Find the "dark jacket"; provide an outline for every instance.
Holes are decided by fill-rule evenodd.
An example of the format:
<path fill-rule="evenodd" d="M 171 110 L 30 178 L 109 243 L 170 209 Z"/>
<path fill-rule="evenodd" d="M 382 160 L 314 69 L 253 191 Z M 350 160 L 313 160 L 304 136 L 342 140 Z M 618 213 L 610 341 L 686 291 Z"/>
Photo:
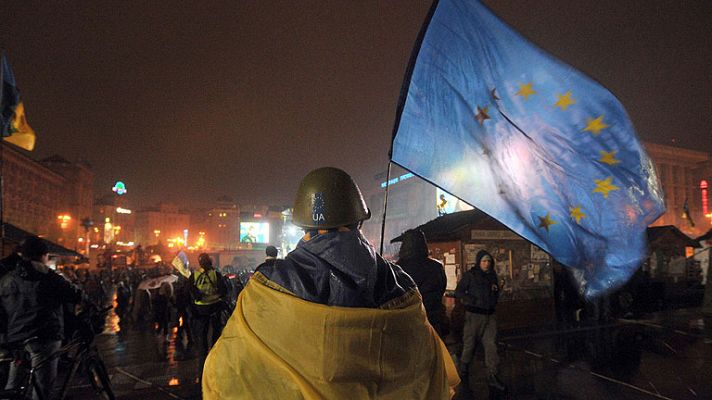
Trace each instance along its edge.
<path fill-rule="evenodd" d="M 415 288 L 414 282 L 401 268 L 382 259 L 358 229 L 345 232 L 332 231 L 314 236 L 309 241 L 301 240 L 294 251 L 290 252 L 284 259 L 278 259 L 273 265 L 263 264 L 256 270 L 269 279 L 304 300 L 334 306 L 377 308 Z"/>
<path fill-rule="evenodd" d="M 10 344 L 19 344 L 28 339 L 35 336 L 43 340 L 58 340 L 64 337 L 64 323 L 62 307 L 63 303 L 79 303 L 82 298 L 82 291 L 44 265 L 38 262 L 23 261 L 19 266 L 0 279 L 0 303 L 7 317 L 7 331 L 6 342 Z"/>
<path fill-rule="evenodd" d="M 442 322 L 442 301 L 444 293 L 446 289 L 447 280 L 443 266 L 440 262 L 430 258 L 407 258 L 398 260 L 397 264 L 413 279 L 421 294 L 423 303 L 429 320 L 433 326 Z"/>
<path fill-rule="evenodd" d="M 447 280 L 443 266 L 440 262 L 428 257 L 428 250 L 426 238 L 421 230 L 409 230 L 404 233 L 397 263 L 414 281 L 418 288 L 430 323 L 440 332 L 443 316 L 442 298 L 446 289 Z"/>
<path fill-rule="evenodd" d="M 480 267 L 480 263 L 482 258 L 490 253 L 482 250 L 477 253 L 475 266 L 466 272 L 459 281 L 454 295 L 461 300 L 466 310 L 470 312 L 489 315 L 494 313 L 497 303 L 499 295 L 499 290 L 498 279 L 495 271 L 494 258 L 491 264 L 489 271 L 485 273 Z"/>

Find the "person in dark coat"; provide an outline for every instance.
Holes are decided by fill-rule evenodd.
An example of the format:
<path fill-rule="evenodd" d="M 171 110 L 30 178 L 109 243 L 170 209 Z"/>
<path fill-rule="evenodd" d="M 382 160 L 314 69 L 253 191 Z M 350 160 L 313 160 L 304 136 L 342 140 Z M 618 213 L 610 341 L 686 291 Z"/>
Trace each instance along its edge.
<path fill-rule="evenodd" d="M 402 236 L 402 242 L 397 263 L 415 282 L 422 297 L 428 320 L 438 334 L 442 337 L 446 328 L 444 310 L 442 299 L 446 288 L 447 280 L 443 266 L 440 262 L 428 257 L 428 251 L 426 239 L 424 233 L 419 230 L 408 230 Z"/>
<path fill-rule="evenodd" d="M 271 245 L 266 247 L 265 254 L 266 254 L 265 261 L 257 267 L 257 270 L 264 265 L 273 266 L 275 263 L 277 259 L 278 253 L 278 249 L 274 246 Z"/>
<path fill-rule="evenodd" d="M 58 358 L 53 358 L 47 363 L 42 362 L 59 349 L 64 335 L 64 322 L 63 307 L 64 303 L 78 304 L 85 297 L 81 290 L 47 267 L 49 249 L 43 240 L 33 235 L 25 239 L 21 248 L 22 260 L 14 269 L 6 273 L 0 280 L 0 303 L 7 320 L 7 330 L 4 345 L 9 348 L 24 349 L 30 354 L 32 368 L 36 368 L 36 385 L 34 398 L 51 398 L 51 389 L 57 374 Z M 17 367 L 12 362 L 6 386 L 9 389 L 16 387 Z"/>
<path fill-rule="evenodd" d="M 462 301 L 465 308 L 465 324 L 463 332 L 463 349 L 460 361 L 460 372 L 464 380 L 468 375 L 470 366 L 477 346 L 480 342 L 484 348 L 486 366 L 488 377 L 488 384 L 492 387 L 502 390 L 504 386 L 498 378 L 498 372 L 499 360 L 496 341 L 497 329 L 495 311 L 499 296 L 499 286 L 494 264 L 494 259 L 487 251 L 481 250 L 476 255 L 475 266 L 463 274 L 456 288 L 455 296 Z"/>

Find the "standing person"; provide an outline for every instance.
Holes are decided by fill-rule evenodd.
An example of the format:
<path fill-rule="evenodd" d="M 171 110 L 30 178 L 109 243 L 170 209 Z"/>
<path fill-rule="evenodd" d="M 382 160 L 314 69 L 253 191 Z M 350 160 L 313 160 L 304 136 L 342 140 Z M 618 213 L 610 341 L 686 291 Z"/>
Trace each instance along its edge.
<path fill-rule="evenodd" d="M 123 325 L 127 322 L 127 318 L 129 314 L 130 302 L 131 295 L 130 290 L 124 280 L 125 279 L 120 279 L 117 286 L 116 293 L 116 313 L 119 318 L 119 323 Z"/>
<path fill-rule="evenodd" d="M 175 296 L 175 305 L 177 313 L 178 327 L 176 337 L 176 342 L 181 343 L 183 339 L 183 336 L 185 336 L 188 348 L 192 345 L 193 340 L 190 321 L 191 320 L 190 313 L 191 301 L 190 288 L 190 284 L 189 280 L 179 273 L 179 278 L 176 283 Z"/>
<path fill-rule="evenodd" d="M 308 174 L 301 182 L 294 204 L 293 223 L 306 231 L 303 238 L 292 252 L 270 265 L 260 266 L 243 290 L 235 310 L 220 338 L 206 360 L 202 389 L 204 399 L 347 399 L 416 400 L 449 399 L 459 380 L 451 359 L 442 341 L 427 322 L 420 296 L 412 279 L 399 267 L 383 259 L 359 230 L 362 222 L 370 217 L 370 212 L 357 185 L 347 173 L 335 168 L 320 168 Z"/>
<path fill-rule="evenodd" d="M 159 288 L 153 302 L 154 321 L 157 324 L 156 333 L 159 338 L 163 338 L 167 343 L 170 339 L 170 310 L 172 299 L 172 294 L 173 290 L 171 285 L 167 282 L 163 282 Z"/>
<path fill-rule="evenodd" d="M 21 248 L 22 261 L 15 268 L 0 279 L 0 304 L 7 319 L 7 330 L 5 341 L 7 347 L 26 350 L 30 354 L 32 368 L 36 368 L 36 377 L 37 387 L 33 393 L 33 398 L 51 398 L 51 390 L 57 374 L 58 358 L 54 357 L 38 368 L 39 364 L 47 359 L 60 348 L 64 330 L 63 305 L 67 303 L 78 304 L 84 297 L 82 292 L 47 266 L 49 250 L 45 242 L 34 235 L 25 239 Z M 9 390 L 16 385 L 17 367 L 12 362 L 6 386 Z"/>
<path fill-rule="evenodd" d="M 257 267 L 258 271 L 260 267 L 265 266 L 273 266 L 275 263 L 277 259 L 278 253 L 278 249 L 274 246 L 270 245 L 266 247 L 265 254 L 266 254 L 265 261 Z"/>
<path fill-rule="evenodd" d="M 192 323 L 193 333 L 195 334 L 198 346 L 200 369 L 200 376 L 202 376 L 203 364 L 210 349 L 220 336 L 222 329 L 220 313 L 224 311 L 225 305 L 224 299 L 227 294 L 227 287 L 223 277 L 214 267 L 212 258 L 207 253 L 199 254 L 199 268 L 190 275 L 190 291 L 193 302 Z"/>
<path fill-rule="evenodd" d="M 503 390 L 504 386 L 498 376 L 499 357 L 498 357 L 496 340 L 497 332 L 495 309 L 499 296 L 499 285 L 492 256 L 486 250 L 481 250 L 476 254 L 475 265 L 463 275 L 456 288 L 455 296 L 462 300 L 465 310 L 465 323 L 463 333 L 463 349 L 460 363 L 460 372 L 464 379 L 468 376 L 471 363 L 478 343 L 482 344 L 484 350 L 488 384 L 496 389 Z"/>
<path fill-rule="evenodd" d="M 445 330 L 445 315 L 442 300 L 447 284 L 447 280 L 443 266 L 440 262 L 429 257 L 426 239 L 424 233 L 419 230 L 408 230 L 402 236 L 402 242 L 397 263 L 414 281 L 420 292 L 429 322 L 442 338 Z"/>

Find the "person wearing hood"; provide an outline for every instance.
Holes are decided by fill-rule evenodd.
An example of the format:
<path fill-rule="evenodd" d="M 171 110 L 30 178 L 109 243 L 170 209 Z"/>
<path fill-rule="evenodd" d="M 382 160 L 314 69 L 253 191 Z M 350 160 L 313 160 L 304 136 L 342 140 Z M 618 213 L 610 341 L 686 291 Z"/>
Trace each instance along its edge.
<path fill-rule="evenodd" d="M 429 257 L 427 243 L 424 233 L 419 230 L 408 230 L 402 236 L 402 242 L 397 263 L 415 282 L 422 297 L 428 320 L 442 338 L 445 328 L 445 318 L 442 300 L 447 284 L 447 280 L 443 266 L 440 262 Z"/>
<path fill-rule="evenodd" d="M 321 168 L 308 173 L 300 184 L 294 206 L 293 223 L 306 231 L 295 250 L 273 263 L 260 266 L 243 290 L 235 310 L 206 361 L 202 383 L 203 398 L 208 399 L 391 399 L 450 399 L 459 380 L 455 367 L 443 343 L 428 322 L 413 280 L 399 267 L 383 259 L 361 233 L 360 225 L 371 216 L 358 187 L 348 174 L 336 168 Z"/>
<path fill-rule="evenodd" d="M 0 304 L 5 320 L 6 332 L 3 345 L 14 350 L 25 350 L 30 354 L 31 367 L 35 369 L 36 384 L 34 389 L 33 398 L 51 398 L 53 383 L 56 378 L 59 358 L 50 356 L 58 350 L 64 337 L 64 303 L 77 304 L 86 299 L 86 295 L 80 290 L 47 266 L 49 258 L 49 248 L 44 240 L 35 236 L 29 236 L 22 243 L 16 265 L 0 279 Z M 18 385 L 18 364 L 11 362 L 5 389 L 12 389 Z"/>
<path fill-rule="evenodd" d="M 465 309 L 465 323 L 463 331 L 463 348 L 460 363 L 460 374 L 466 380 L 477 344 L 481 343 L 484 349 L 486 367 L 489 386 L 502 390 L 504 386 L 498 378 L 498 372 L 499 360 L 496 341 L 497 329 L 495 310 L 499 296 L 499 286 L 493 258 L 487 251 L 481 250 L 476 254 L 475 266 L 464 273 L 456 288 L 455 296 L 461 300 Z"/>

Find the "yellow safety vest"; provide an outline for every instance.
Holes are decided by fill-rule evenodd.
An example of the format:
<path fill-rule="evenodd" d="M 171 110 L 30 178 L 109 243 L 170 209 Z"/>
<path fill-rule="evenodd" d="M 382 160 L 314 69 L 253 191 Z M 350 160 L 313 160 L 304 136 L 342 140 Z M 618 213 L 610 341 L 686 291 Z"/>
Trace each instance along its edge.
<path fill-rule="evenodd" d="M 200 300 L 196 299 L 194 302 L 198 305 L 209 305 L 217 303 L 220 299 L 217 283 L 217 275 L 215 270 L 205 271 L 201 269 L 194 272 L 194 286 L 204 295 Z"/>

